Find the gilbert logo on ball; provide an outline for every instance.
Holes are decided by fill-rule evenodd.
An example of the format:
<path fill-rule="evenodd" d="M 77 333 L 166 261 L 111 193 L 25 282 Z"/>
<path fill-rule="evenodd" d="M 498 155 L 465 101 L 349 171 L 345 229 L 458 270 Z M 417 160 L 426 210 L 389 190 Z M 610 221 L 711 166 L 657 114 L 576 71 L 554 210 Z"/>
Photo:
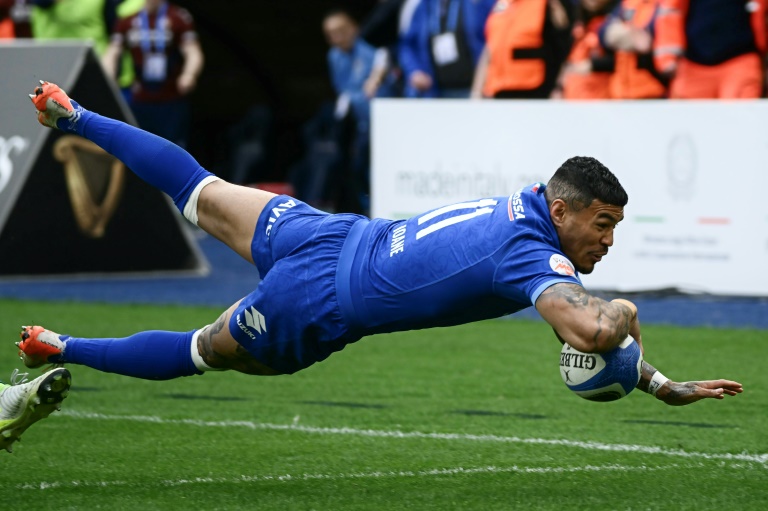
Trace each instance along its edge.
<path fill-rule="evenodd" d="M 560 356 L 560 374 L 567 387 L 581 397 L 593 401 L 611 401 L 619 399 L 629 394 L 639 382 L 643 358 L 639 346 L 631 337 L 627 337 L 619 346 L 606 353 L 584 353 L 575 349 L 568 344 L 564 343 Z"/>

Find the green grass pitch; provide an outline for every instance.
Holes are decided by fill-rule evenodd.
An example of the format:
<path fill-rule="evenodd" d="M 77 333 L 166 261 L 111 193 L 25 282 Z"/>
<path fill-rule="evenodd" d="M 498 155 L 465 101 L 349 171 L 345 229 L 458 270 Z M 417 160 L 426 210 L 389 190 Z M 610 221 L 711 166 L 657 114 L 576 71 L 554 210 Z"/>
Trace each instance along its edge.
<path fill-rule="evenodd" d="M 498 320 L 451 328 L 378 336 L 364 340 L 294 376 L 251 377 L 234 373 L 216 373 L 164 382 L 141 381 L 71 365 L 74 386 L 61 411 L 31 428 L 12 454 L 0 452 L 0 509 L 221 510 L 470 510 L 765 510 L 768 505 L 768 401 L 765 374 L 768 334 L 764 331 L 643 327 L 647 360 L 675 380 L 727 377 L 743 382 L 746 391 L 740 396 L 673 409 L 638 391 L 615 403 L 590 403 L 568 392 L 557 372 L 560 346 L 544 322 Z M 114 337 L 148 329 L 190 330 L 213 321 L 221 311 L 204 308 L 47 303 L 0 300 L 0 334 L 7 344 L 0 354 L 0 379 L 21 365 L 14 344 L 21 324 L 41 324 L 59 332 L 92 337 Z"/>

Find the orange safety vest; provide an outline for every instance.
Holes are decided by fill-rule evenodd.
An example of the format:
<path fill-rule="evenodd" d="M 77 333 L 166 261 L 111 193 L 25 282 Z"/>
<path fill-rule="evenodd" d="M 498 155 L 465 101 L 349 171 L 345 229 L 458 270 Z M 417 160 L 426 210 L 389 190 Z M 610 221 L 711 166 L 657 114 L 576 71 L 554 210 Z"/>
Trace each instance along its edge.
<path fill-rule="evenodd" d="M 638 68 L 638 56 L 635 52 L 615 50 L 616 59 L 615 70 L 611 78 L 610 89 L 611 97 L 617 99 L 645 99 L 660 98 L 665 95 L 666 87 L 648 70 Z M 630 19 L 623 21 L 637 28 L 646 29 L 652 20 L 658 5 L 658 0 L 623 0 L 622 7 L 625 12 L 632 13 Z"/>
<path fill-rule="evenodd" d="M 486 97 L 493 97 L 498 91 L 513 90 L 532 90 L 542 85 L 545 79 L 546 65 L 543 59 L 535 57 L 535 52 L 543 48 L 543 30 L 547 8 L 547 0 L 498 0 L 487 20 L 485 30 L 487 51 L 489 52 L 489 62 L 483 92 Z M 533 50 L 529 58 L 525 56 L 525 50 Z"/>
<path fill-rule="evenodd" d="M 611 74 L 607 72 L 594 72 L 584 75 L 572 73 L 567 73 L 564 78 L 563 87 L 563 98 L 568 99 L 608 99 Z M 598 32 L 606 17 L 605 15 L 593 17 L 585 28 L 582 22 L 573 27 L 574 43 L 567 61 L 569 63 L 581 62 L 596 57 L 603 57 L 605 53 L 599 41 Z"/>
<path fill-rule="evenodd" d="M 7 18 L 0 21 L 0 39 L 11 39 L 15 37 L 15 33 L 14 26 L 13 22 L 11 18 Z"/>
<path fill-rule="evenodd" d="M 661 0 L 656 22 L 656 39 L 654 43 L 654 60 L 656 68 L 661 71 L 665 71 L 671 68 L 679 57 L 684 54 L 686 46 L 685 22 L 691 0 Z M 752 0 L 748 3 L 752 4 L 750 22 L 754 35 L 756 47 L 761 54 L 765 54 L 767 42 L 766 25 L 766 0 Z"/>

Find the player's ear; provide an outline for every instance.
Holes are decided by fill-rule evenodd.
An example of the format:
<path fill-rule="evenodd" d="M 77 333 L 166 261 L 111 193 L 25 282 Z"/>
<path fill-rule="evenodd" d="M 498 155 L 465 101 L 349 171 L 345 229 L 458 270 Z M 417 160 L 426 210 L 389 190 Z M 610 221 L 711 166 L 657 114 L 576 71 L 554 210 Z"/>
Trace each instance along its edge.
<path fill-rule="evenodd" d="M 564 200 L 560 199 L 556 199 L 551 202 L 549 207 L 551 220 L 556 227 L 562 226 L 565 220 L 565 218 L 568 212 L 568 206 Z"/>

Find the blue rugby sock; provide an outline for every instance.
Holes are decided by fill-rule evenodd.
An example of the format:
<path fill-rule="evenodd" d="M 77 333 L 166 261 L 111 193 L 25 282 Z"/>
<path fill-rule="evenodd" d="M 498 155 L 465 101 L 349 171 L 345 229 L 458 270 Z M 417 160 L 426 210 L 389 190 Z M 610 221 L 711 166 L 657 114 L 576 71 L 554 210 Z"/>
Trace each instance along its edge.
<path fill-rule="evenodd" d="M 197 185 L 205 178 L 214 175 L 202 167 L 188 152 L 169 141 L 120 121 L 108 118 L 82 108 L 76 102 L 72 101 L 77 113 L 72 119 L 61 118 L 57 122 L 57 126 L 63 131 L 79 135 L 93 142 L 120 160 L 141 179 L 169 195 L 182 213 L 187 201 Z"/>
<path fill-rule="evenodd" d="M 150 380 L 165 380 L 202 373 L 196 368 L 191 355 L 191 342 L 194 332 L 145 331 L 125 338 L 110 338 L 96 339 L 78 338 L 61 336 L 66 345 L 64 354 L 57 362 L 80 364 L 106 372 Z"/>

